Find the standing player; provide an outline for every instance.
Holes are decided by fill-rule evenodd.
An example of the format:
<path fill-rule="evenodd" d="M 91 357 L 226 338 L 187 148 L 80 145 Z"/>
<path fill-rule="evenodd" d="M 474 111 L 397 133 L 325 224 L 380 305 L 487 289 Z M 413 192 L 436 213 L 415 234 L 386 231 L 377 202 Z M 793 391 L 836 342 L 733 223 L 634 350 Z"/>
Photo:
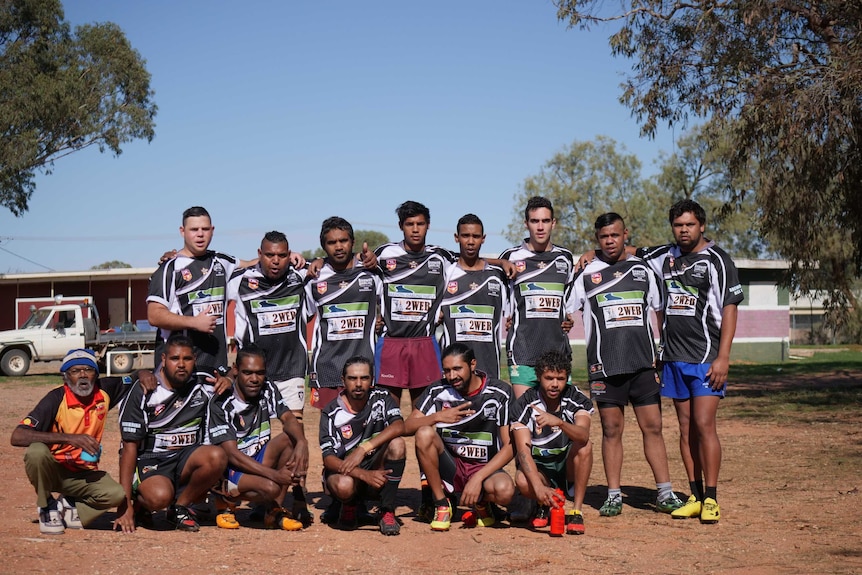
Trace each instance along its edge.
<path fill-rule="evenodd" d="M 168 507 L 168 521 L 181 531 L 199 531 L 196 515 L 189 505 L 203 499 L 211 487 L 216 484 L 226 468 L 227 458 L 223 450 L 215 446 L 203 444 L 206 428 L 207 406 L 211 396 L 230 387 L 230 381 L 222 376 L 213 388 L 214 377 L 206 381 L 195 373 L 194 345 L 191 339 L 181 335 L 173 335 L 166 342 L 156 377 L 158 384 L 154 390 L 145 392 L 142 386 L 134 385 L 121 409 L 120 420 L 122 447 L 120 458 L 120 481 L 129 503 L 114 523 L 129 534 L 135 530 L 134 506 L 141 508 L 143 521 L 147 520 L 150 512 Z"/>
<path fill-rule="evenodd" d="M 371 360 L 360 355 L 347 360 L 343 368 L 343 391 L 322 410 L 320 421 L 320 444 L 324 466 L 324 480 L 326 489 L 340 504 L 338 524 L 343 529 L 354 529 L 357 524 L 357 506 L 366 498 L 380 496 L 379 527 L 382 534 L 388 536 L 400 534 L 400 525 L 395 515 L 396 495 L 406 462 L 406 447 L 403 439 L 404 425 L 400 409 L 386 390 L 373 388 L 373 366 Z"/>
<path fill-rule="evenodd" d="M 655 276 L 647 264 L 639 258 L 627 255 L 625 249 L 628 233 L 622 217 L 615 213 L 607 213 L 598 217 L 595 223 L 595 236 L 600 249 L 576 282 L 573 298 L 574 306 L 582 308 L 587 350 L 587 359 L 592 400 L 598 405 L 602 427 L 602 453 L 609 494 L 600 511 L 601 516 L 616 516 L 622 512 L 621 475 L 623 452 L 624 408 L 631 401 L 643 438 L 644 454 L 653 472 L 658 493 L 655 506 L 657 511 L 671 513 L 683 504 L 673 492 L 662 430 L 660 386 L 655 368 L 656 358 L 652 329 L 649 318 L 649 308 L 653 309 L 661 322 L 661 295 Z"/>
<path fill-rule="evenodd" d="M 382 292 L 382 281 L 377 268 L 369 269 L 362 266 L 363 253 L 354 255 L 354 233 L 352 225 L 345 219 L 338 217 L 329 217 L 322 224 L 319 241 L 327 256 L 316 278 L 305 284 L 305 298 L 308 316 L 317 315 L 313 336 L 310 374 L 311 406 L 322 408 L 334 399 L 343 386 L 341 373 L 336 366 L 343 365 L 346 360 L 357 355 L 373 360 L 375 340 L 375 324 Z"/>
<path fill-rule="evenodd" d="M 172 334 L 177 333 L 190 337 L 197 352 L 197 368 L 212 375 L 217 368 L 227 366 L 226 326 L 224 321 L 226 283 L 238 263 L 233 257 L 208 250 L 213 237 L 214 230 L 209 213 L 204 207 L 195 206 L 184 211 L 180 232 L 183 236 L 184 246 L 175 256 L 162 262 L 150 279 L 147 313 L 149 323 L 158 328 L 160 344 L 156 351 L 157 357 L 162 353 L 164 343 Z"/>
<path fill-rule="evenodd" d="M 228 457 L 228 468 L 218 493 L 222 511 L 216 518 L 217 526 L 224 528 L 239 528 L 232 509 L 236 500 L 244 500 L 265 505 L 265 523 L 267 527 L 292 531 L 302 529 L 303 523 L 291 517 L 282 506 L 289 485 L 298 485 L 300 478 L 306 477 L 308 462 L 308 445 L 301 425 L 291 413 L 274 384 L 266 378 L 266 363 L 264 351 L 252 343 L 237 352 L 236 363 L 237 374 L 234 387 L 230 393 L 211 399 L 209 406 L 208 433 L 210 443 L 220 446 Z M 284 432 L 273 436 L 270 419 L 280 419 Z"/>
<path fill-rule="evenodd" d="M 471 349 L 462 343 L 454 343 L 443 351 L 443 379 L 426 389 L 420 397 L 405 424 L 405 435 L 415 435 L 415 449 L 421 469 L 425 472 L 435 508 L 431 529 L 437 531 L 449 530 L 452 518 L 452 503 L 446 495 L 460 493 L 460 505 L 475 506 L 478 525 L 489 526 L 495 522 L 492 503 L 507 506 L 514 495 L 514 483 L 502 468 L 514 457 L 509 428 L 509 410 L 512 399 L 511 386 L 476 370 L 476 360 Z"/>
<path fill-rule="evenodd" d="M 430 212 L 423 204 L 407 200 L 396 209 L 404 239 L 397 243 L 387 243 L 374 250 L 383 276 L 384 288 L 381 313 L 384 324 L 383 336 L 378 339 L 375 355 L 375 364 L 379 386 L 386 388 L 398 402 L 404 388 L 409 389 L 412 402 L 430 384 L 440 377 L 440 354 L 438 345 L 432 336 L 436 319 L 434 314 L 444 294 L 446 268 L 456 260 L 450 251 L 436 246 L 426 245 L 425 241 L 430 222 Z"/>
<path fill-rule="evenodd" d="M 445 277 L 446 290 L 437 315 L 442 318 L 443 332 L 439 346 L 446 348 L 450 343 L 463 342 L 473 349 L 477 362 L 477 369 L 497 380 L 500 376 L 500 324 L 503 312 L 508 302 L 508 281 L 502 269 L 487 262 L 479 256 L 485 237 L 482 221 L 475 214 L 467 214 L 458 220 L 455 237 L 461 251 L 456 264 L 449 267 Z"/>
<path fill-rule="evenodd" d="M 534 367 L 539 355 L 549 349 L 557 350 L 571 358 L 571 348 L 567 334 L 572 325 L 570 316 L 565 306 L 570 294 L 574 279 L 573 257 L 570 251 L 551 243 L 551 234 L 556 224 L 553 207 L 550 201 L 542 197 L 533 197 L 528 200 L 525 210 L 525 225 L 530 235 L 522 244 L 504 251 L 499 258 L 513 262 L 518 273 L 512 283 L 511 305 L 510 314 L 512 324 L 508 331 L 506 345 L 510 379 L 516 398 L 538 383 Z"/>
<path fill-rule="evenodd" d="M 538 502 L 540 506 L 532 524 L 535 529 L 548 526 L 549 507 L 564 504 L 555 500 L 554 489 L 568 493 L 568 477 L 574 477 L 573 511 L 566 515 L 566 531 L 571 534 L 584 534 L 584 522 L 581 510 L 593 463 L 592 446 L 589 438 L 593 404 L 576 386 L 566 384 L 571 374 L 571 361 L 560 353 L 552 350 L 539 356 L 535 367 L 540 385 L 527 391 L 514 403 L 511 424 L 519 468 L 516 475 L 516 483 L 521 494 Z"/>
<path fill-rule="evenodd" d="M 717 523 L 721 517 L 716 492 L 721 459 L 721 447 L 716 428 L 716 418 L 719 401 L 725 395 L 731 347 L 737 323 L 737 306 L 744 299 L 736 268 L 729 255 L 705 237 L 706 215 L 704 209 L 693 200 L 682 200 L 671 207 L 668 217 L 676 243 L 657 248 L 640 250 L 641 254 L 665 282 L 665 314 L 661 358 L 664 362 L 662 377 L 662 396 L 673 398 L 680 427 L 680 450 L 693 493 L 685 505 L 671 514 L 675 518 L 699 517 L 702 523 Z"/>
<path fill-rule="evenodd" d="M 295 418 L 301 423 L 305 400 L 305 379 L 308 361 L 306 335 L 307 319 L 304 300 L 305 296 L 304 283 L 307 269 L 293 267 L 287 238 L 281 231 L 270 231 L 265 234 L 258 250 L 258 263 L 253 267 L 237 270 L 230 278 L 227 288 L 228 298 L 236 302 L 235 311 L 236 326 L 234 338 L 240 348 L 253 343 L 263 349 L 266 355 L 267 377 L 278 389 Z M 293 513 L 306 527 L 313 522 L 313 517 L 307 506 L 303 479 L 302 484 L 294 485 L 292 492 L 294 497 Z"/>

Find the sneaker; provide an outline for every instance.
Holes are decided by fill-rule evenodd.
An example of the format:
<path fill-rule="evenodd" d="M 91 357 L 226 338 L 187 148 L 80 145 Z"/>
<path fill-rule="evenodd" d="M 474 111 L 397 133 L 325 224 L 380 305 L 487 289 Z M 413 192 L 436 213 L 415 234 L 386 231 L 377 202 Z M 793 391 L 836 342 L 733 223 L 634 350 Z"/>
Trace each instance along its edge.
<path fill-rule="evenodd" d="M 320 516 L 321 523 L 329 525 L 335 524 L 338 520 L 341 510 L 341 502 L 335 498 Z"/>
<path fill-rule="evenodd" d="M 603 504 L 600 509 L 600 516 L 610 517 L 620 515 L 622 510 L 622 502 L 621 498 L 612 498 L 608 497 Z"/>
<path fill-rule="evenodd" d="M 390 536 L 399 535 L 400 531 L 400 526 L 397 519 L 392 511 L 386 510 L 381 513 L 379 521 L 380 533 L 386 536 Z"/>
<path fill-rule="evenodd" d="M 513 523 L 525 523 L 531 520 L 535 512 L 535 501 L 517 494 L 507 507 L 509 514 L 509 521 Z"/>
<path fill-rule="evenodd" d="M 710 498 L 706 498 L 703 502 L 700 517 L 701 523 L 712 524 L 717 523 L 720 519 L 720 507 L 714 499 Z"/>
<path fill-rule="evenodd" d="M 582 535 L 585 531 L 584 519 L 580 510 L 573 510 L 568 512 L 565 518 L 566 533 L 572 535 Z"/>
<path fill-rule="evenodd" d="M 296 501 L 293 505 L 291 513 L 294 519 L 298 520 L 302 524 L 303 528 L 307 528 L 314 523 L 314 517 L 305 502 L 301 501 Z"/>
<path fill-rule="evenodd" d="M 74 504 L 74 499 L 71 500 L 65 497 L 61 497 L 58 501 L 58 507 L 62 508 L 63 516 L 63 522 L 66 528 L 71 529 L 82 529 L 83 526 L 79 517 L 77 509 Z"/>
<path fill-rule="evenodd" d="M 547 527 L 549 523 L 549 518 L 550 510 L 548 506 L 539 506 L 534 516 L 531 521 L 531 526 L 535 529 L 539 529 Z"/>
<path fill-rule="evenodd" d="M 264 520 L 264 524 L 267 529 L 278 529 L 288 531 L 298 531 L 302 529 L 302 523 L 290 517 L 290 516 L 286 510 L 277 506 L 270 509 L 266 514 Z"/>
<path fill-rule="evenodd" d="M 674 493 L 661 501 L 656 500 L 655 509 L 658 512 L 669 514 L 686 505 Z"/>
<path fill-rule="evenodd" d="M 688 518 L 699 517 L 701 514 L 702 505 L 695 495 L 691 495 L 688 499 L 686 503 L 679 508 L 671 512 L 671 517 L 675 519 L 684 519 Z"/>
<path fill-rule="evenodd" d="M 478 526 L 489 527 L 495 524 L 496 521 L 494 513 L 493 504 L 488 503 L 486 504 L 477 504 L 475 507 Z"/>
<path fill-rule="evenodd" d="M 62 517 L 62 508 L 59 502 L 53 498 L 48 501 L 47 507 L 38 508 L 40 528 L 41 534 L 64 534 L 65 528 Z"/>
<path fill-rule="evenodd" d="M 357 509 L 356 505 L 343 503 L 342 502 L 338 520 L 338 527 L 343 530 L 352 530 L 356 529 L 358 523 L 357 518 Z"/>
<path fill-rule="evenodd" d="M 167 521 L 173 525 L 176 530 L 191 532 L 198 532 L 200 528 L 197 519 L 195 511 L 189 507 L 174 504 L 168 509 L 167 516 Z"/>
<path fill-rule="evenodd" d="M 452 516 L 452 507 L 448 500 L 446 506 L 436 506 L 434 517 L 430 524 L 431 529 L 435 531 L 447 531 L 450 529 Z"/>

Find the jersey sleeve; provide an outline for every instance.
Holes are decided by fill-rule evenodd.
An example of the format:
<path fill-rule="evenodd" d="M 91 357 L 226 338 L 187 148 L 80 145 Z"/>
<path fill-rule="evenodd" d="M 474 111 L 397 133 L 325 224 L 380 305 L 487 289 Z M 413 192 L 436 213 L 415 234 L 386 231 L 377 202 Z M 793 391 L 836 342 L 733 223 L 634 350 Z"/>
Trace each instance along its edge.
<path fill-rule="evenodd" d="M 52 432 L 54 420 L 59 409 L 65 393 L 64 387 L 61 386 L 50 391 L 40 400 L 31 412 L 18 423 L 18 426 L 30 428 L 36 431 L 45 432 Z"/>
<path fill-rule="evenodd" d="M 270 381 L 266 381 L 271 393 L 268 394 L 270 414 L 273 415 L 279 420 L 289 410 L 288 406 L 280 391 L 276 385 Z"/>
<path fill-rule="evenodd" d="M 399 421 L 403 421 L 403 417 L 400 408 L 391 395 L 387 392 L 384 400 L 386 424 L 388 426 L 393 424 Z"/>
<path fill-rule="evenodd" d="M 209 400 L 207 423 L 207 435 L 210 444 L 218 445 L 227 441 L 237 441 L 236 431 L 230 423 L 224 409 L 224 401 L 214 397 Z"/>
<path fill-rule="evenodd" d="M 137 383 L 131 376 L 119 376 L 115 377 L 99 377 L 99 387 L 109 396 L 109 409 L 114 407 L 124 399 L 131 390 L 133 386 Z"/>
<path fill-rule="evenodd" d="M 532 430 L 531 424 L 532 420 L 531 408 L 529 407 L 529 403 L 526 398 L 526 394 L 525 394 L 511 403 L 509 419 L 510 423 L 520 423 Z"/>
<path fill-rule="evenodd" d="M 740 284 L 737 268 L 731 258 L 725 252 L 719 252 L 715 267 L 718 277 L 718 284 L 722 298 L 722 307 L 729 305 L 737 305 L 742 302 L 744 298 L 743 291 Z"/>
<path fill-rule="evenodd" d="M 415 403 L 415 408 L 419 410 L 424 415 L 430 415 L 437 412 L 433 390 L 437 386 L 431 385 L 424 390 Z"/>
<path fill-rule="evenodd" d="M 122 441 L 141 441 L 146 437 L 147 433 L 144 409 L 146 398 L 143 388 L 138 384 L 134 384 L 122 406 L 119 417 L 121 437 Z"/>
<path fill-rule="evenodd" d="M 175 268 L 176 258 L 173 258 L 160 265 L 150 278 L 147 302 L 152 302 L 161 304 L 170 309 L 174 290 L 173 279 L 173 272 Z"/>
<path fill-rule="evenodd" d="M 340 446 L 340 441 L 334 428 L 334 424 L 328 412 L 321 412 L 319 424 L 319 443 L 324 461 L 329 456 L 338 456 L 337 450 Z"/>

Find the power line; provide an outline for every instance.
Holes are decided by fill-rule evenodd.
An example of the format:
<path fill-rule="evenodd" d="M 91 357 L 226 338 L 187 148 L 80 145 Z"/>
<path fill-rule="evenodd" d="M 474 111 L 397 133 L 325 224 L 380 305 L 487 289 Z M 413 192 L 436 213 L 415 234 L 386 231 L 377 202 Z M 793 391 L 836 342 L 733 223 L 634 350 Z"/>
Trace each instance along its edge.
<path fill-rule="evenodd" d="M 19 258 L 27 262 L 45 269 L 52 272 L 57 270 L 54 269 L 34 261 L 9 250 L 5 248 L 0 245 L 0 251 L 2 251 Z M 12 238 L 0 238 L 0 242 L 9 240 Z"/>

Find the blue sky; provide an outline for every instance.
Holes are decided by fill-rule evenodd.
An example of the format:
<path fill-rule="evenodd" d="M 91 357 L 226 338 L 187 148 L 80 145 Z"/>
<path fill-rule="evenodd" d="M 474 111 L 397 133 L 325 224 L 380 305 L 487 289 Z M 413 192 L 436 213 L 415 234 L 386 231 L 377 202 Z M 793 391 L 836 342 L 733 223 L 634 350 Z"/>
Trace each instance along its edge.
<path fill-rule="evenodd" d="M 424 202 L 432 212 L 428 242 L 452 248 L 455 221 L 469 211 L 482 217 L 488 237 L 484 252 L 500 252 L 511 243 L 503 237 L 520 184 L 566 144 L 607 134 L 640 158 L 648 175 L 659 150 L 672 151 L 673 133 L 663 130 L 653 142 L 639 137 L 637 122 L 618 101 L 621 81 L 630 63 L 609 56 L 608 28 L 585 32 L 565 28 L 550 0 L 446 0 L 418 3 L 392 0 L 364 2 L 332 1 L 248 2 L 150 0 L 146 2 L 75 0 L 64 5 L 70 23 L 115 21 L 146 60 L 159 110 L 154 141 L 127 144 L 119 158 L 90 149 L 57 161 L 52 175 L 40 176 L 27 213 L 21 219 L 0 208 L 0 273 L 81 270 L 108 260 L 122 260 L 136 267 L 154 266 L 163 250 L 182 246 L 178 230 L 183 209 L 193 205 L 207 206 L 216 228 L 212 248 L 244 258 L 254 258 L 262 234 L 273 228 L 286 233 L 294 250 L 315 249 L 321 220 L 331 215 L 344 216 L 358 229 L 375 229 L 400 240 L 394 208 L 406 199 Z"/>

